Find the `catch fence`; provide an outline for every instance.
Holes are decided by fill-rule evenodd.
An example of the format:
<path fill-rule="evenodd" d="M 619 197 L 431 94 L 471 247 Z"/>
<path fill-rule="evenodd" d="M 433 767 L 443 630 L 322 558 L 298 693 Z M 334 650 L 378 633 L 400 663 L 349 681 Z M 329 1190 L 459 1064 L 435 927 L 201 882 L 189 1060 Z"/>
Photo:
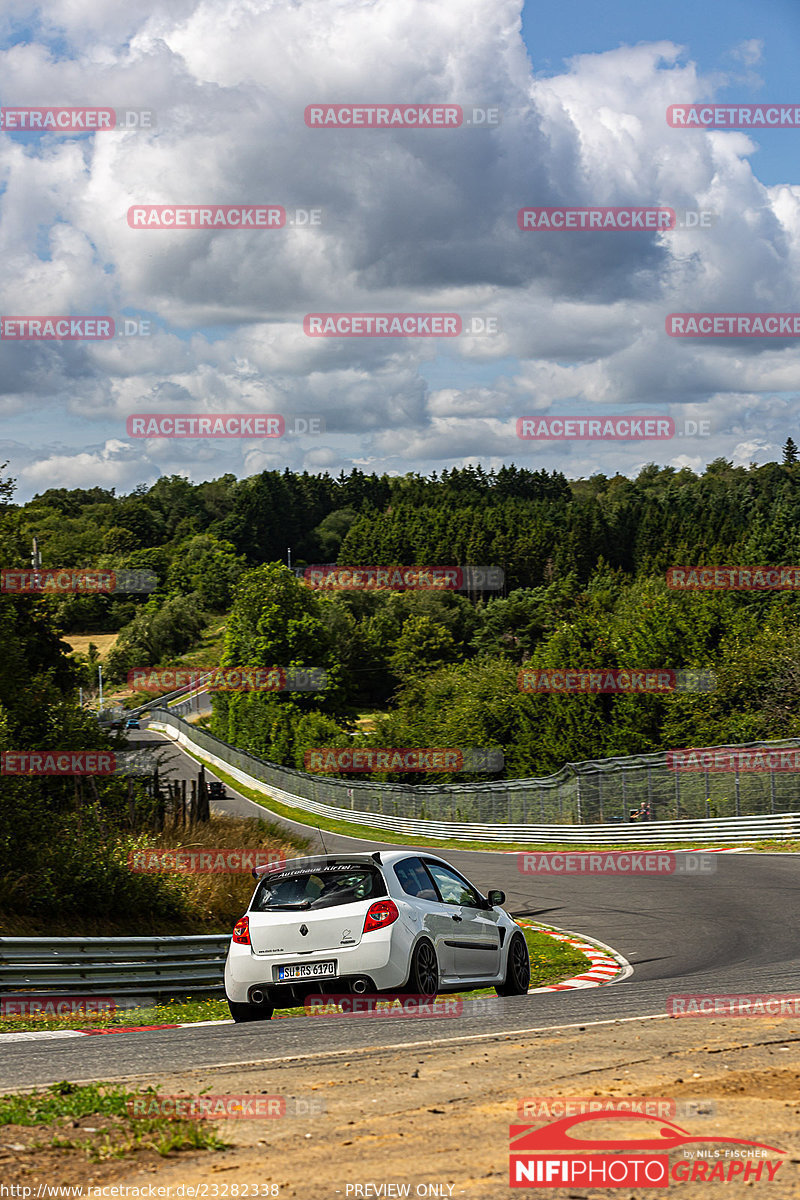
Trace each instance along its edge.
<path fill-rule="evenodd" d="M 648 812 L 648 818 L 635 821 L 641 830 L 655 822 L 687 822 L 756 816 L 765 817 L 800 812 L 800 770 L 677 771 L 668 766 L 666 752 L 568 763 L 558 772 L 547 777 L 479 781 L 472 783 L 414 785 L 315 775 L 275 764 L 257 755 L 239 750 L 204 730 L 188 724 L 170 710 L 156 709 L 152 720 L 216 759 L 278 791 L 309 802 L 309 812 L 319 805 L 351 814 L 361 813 L 417 821 L 524 826 L 629 825 L 632 812 Z M 773 750 L 800 750 L 800 739 L 795 738 L 728 748 L 734 750 L 763 747 Z"/>

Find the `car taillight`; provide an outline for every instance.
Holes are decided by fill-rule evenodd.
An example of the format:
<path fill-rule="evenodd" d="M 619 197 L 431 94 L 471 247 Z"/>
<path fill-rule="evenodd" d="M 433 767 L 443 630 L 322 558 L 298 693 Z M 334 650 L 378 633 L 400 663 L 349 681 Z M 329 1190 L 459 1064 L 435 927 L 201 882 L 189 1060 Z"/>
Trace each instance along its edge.
<path fill-rule="evenodd" d="M 246 914 L 238 921 L 234 927 L 232 935 L 232 941 L 238 944 L 247 945 L 251 945 L 249 929 L 249 918 Z"/>
<path fill-rule="evenodd" d="M 372 904 L 367 912 L 363 932 L 365 934 L 376 929 L 384 928 L 398 919 L 399 914 L 396 904 L 391 900 L 381 900 Z"/>

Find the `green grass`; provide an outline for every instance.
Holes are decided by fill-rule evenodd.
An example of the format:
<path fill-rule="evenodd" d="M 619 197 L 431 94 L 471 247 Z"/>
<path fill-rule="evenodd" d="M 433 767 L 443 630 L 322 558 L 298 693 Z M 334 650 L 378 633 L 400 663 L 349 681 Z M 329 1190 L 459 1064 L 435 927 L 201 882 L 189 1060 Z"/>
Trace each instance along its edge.
<path fill-rule="evenodd" d="M 49 1140 L 33 1141 L 31 1149 L 77 1150 L 94 1162 L 123 1158 L 139 1150 L 151 1150 L 163 1156 L 172 1152 L 198 1149 L 216 1151 L 229 1147 L 205 1122 L 193 1120 L 172 1120 L 166 1117 L 140 1119 L 130 1115 L 129 1104 L 143 1092 L 132 1092 L 111 1083 L 76 1084 L 63 1080 L 41 1091 L 0 1096 L 0 1126 L 53 1126 Z M 87 1128 L 82 1138 L 79 1122 L 88 1118 L 102 1123 Z M 147 1088 L 145 1094 L 157 1095 L 153 1088 Z"/>
<path fill-rule="evenodd" d="M 0 1021 L 0 1032 L 63 1029 L 109 1028 L 148 1025 L 181 1024 L 209 1020 L 231 1019 L 227 1001 L 218 999 L 175 1001 L 150 1007 L 123 1010 L 110 1015 L 73 1016 L 51 1019 L 14 1018 Z M 531 987 L 537 987 L 552 984 L 588 970 L 591 964 L 584 954 L 569 945 L 526 925 L 521 927 L 528 946 L 531 963 Z M 480 995 L 495 995 L 493 987 L 457 993 L 457 997 L 468 998 Z M 293 1017 L 307 1015 L 303 1007 L 279 1010 L 282 1017 Z"/>
<path fill-rule="evenodd" d="M 77 1014 L 61 1017 L 0 1017 L 0 1032 L 24 1032 L 37 1030 L 83 1029 L 178 1024 L 230 1018 L 230 1014 L 226 1001 L 217 999 L 177 999 L 164 1003 L 146 1007 L 120 1009 L 109 1015 L 100 1013 Z"/>
<path fill-rule="evenodd" d="M 788 838 L 783 840 L 775 839 L 765 839 L 757 841 L 748 845 L 748 849 L 750 849 L 761 852 L 769 852 L 796 853 L 800 852 L 800 839 L 796 838 Z"/>
<path fill-rule="evenodd" d="M 228 614 L 218 614 L 213 616 L 201 635 L 200 639 L 192 649 L 179 656 L 161 663 L 151 670 L 192 670 L 205 672 L 218 667 L 222 653 Z M 127 689 L 123 684 L 112 685 L 106 692 L 107 699 L 111 701 L 116 697 L 123 699 L 126 708 L 134 708 L 158 700 L 158 695 L 152 692 L 138 692 L 129 696 L 124 696 Z"/>

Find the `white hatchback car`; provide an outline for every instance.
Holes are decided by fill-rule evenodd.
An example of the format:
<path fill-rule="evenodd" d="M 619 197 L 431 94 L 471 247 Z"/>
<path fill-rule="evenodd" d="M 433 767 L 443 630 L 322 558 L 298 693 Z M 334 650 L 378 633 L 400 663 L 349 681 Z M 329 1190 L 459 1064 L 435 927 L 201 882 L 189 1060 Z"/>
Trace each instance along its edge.
<path fill-rule="evenodd" d="M 380 850 L 369 853 L 345 853 L 295 859 L 255 870 L 258 883 L 247 912 L 235 925 L 225 968 L 225 990 L 234 1021 L 269 1019 L 275 1009 L 302 1005 L 308 995 L 323 992 L 367 994 L 402 992 L 432 997 L 438 993 L 491 986 L 502 996 L 527 993 L 530 977 L 530 960 L 524 934 L 503 908 L 504 892 L 491 890 L 486 897 L 448 863 L 426 852 Z"/>

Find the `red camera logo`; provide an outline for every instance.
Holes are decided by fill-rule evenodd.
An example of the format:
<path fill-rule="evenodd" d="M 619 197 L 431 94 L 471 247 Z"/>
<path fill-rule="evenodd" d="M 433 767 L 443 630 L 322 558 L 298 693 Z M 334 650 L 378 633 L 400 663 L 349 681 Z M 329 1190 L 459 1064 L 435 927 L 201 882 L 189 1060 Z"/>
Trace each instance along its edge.
<path fill-rule="evenodd" d="M 769 1182 L 773 1180 L 783 1163 L 766 1161 L 763 1152 L 783 1155 L 785 1151 L 762 1143 L 717 1135 L 697 1137 L 662 1117 L 656 1118 L 644 1113 L 605 1110 L 600 1112 L 567 1116 L 540 1128 L 524 1125 L 510 1125 L 509 1185 L 513 1188 L 528 1187 L 667 1188 L 671 1181 L 704 1180 L 730 1181 L 740 1176 L 745 1183 L 759 1181 L 765 1173 Z M 670 1168 L 669 1152 L 689 1145 L 708 1144 L 727 1144 L 737 1149 L 725 1152 L 726 1158 L 719 1161 L 679 1161 Z M 621 1121 L 638 1124 L 642 1136 L 633 1137 L 624 1133 L 614 1138 L 592 1136 L 597 1121 L 604 1125 Z M 760 1159 L 755 1162 L 742 1161 L 751 1156 Z"/>

